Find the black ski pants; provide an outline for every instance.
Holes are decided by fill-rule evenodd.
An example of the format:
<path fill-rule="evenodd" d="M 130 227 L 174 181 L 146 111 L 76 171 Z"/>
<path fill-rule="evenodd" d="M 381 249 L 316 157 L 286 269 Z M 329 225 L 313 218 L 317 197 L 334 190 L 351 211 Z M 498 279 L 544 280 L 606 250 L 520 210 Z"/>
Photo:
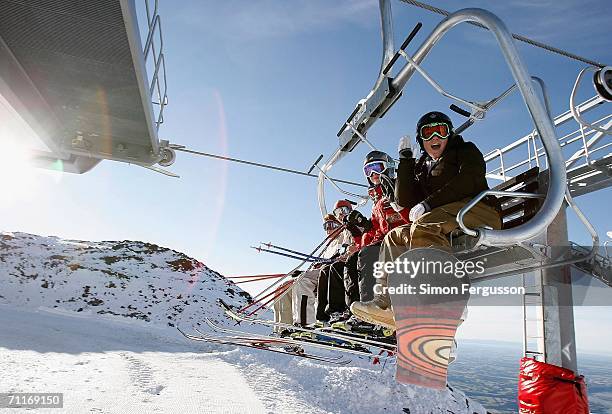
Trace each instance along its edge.
<path fill-rule="evenodd" d="M 357 272 L 358 259 L 360 251 L 356 251 L 350 255 L 347 259 L 344 269 L 344 273 L 343 277 L 344 281 L 345 302 L 348 309 L 352 303 L 360 300 Z"/>
<path fill-rule="evenodd" d="M 373 299 L 374 295 L 373 290 L 375 283 L 375 279 L 373 275 L 374 262 L 378 261 L 381 242 L 364 247 L 355 254 L 355 266 L 347 265 L 353 256 L 350 256 L 345 267 L 344 280 L 345 289 L 347 293 L 346 298 L 346 303 L 348 307 L 355 301 L 365 302 Z"/>
<path fill-rule="evenodd" d="M 320 321 L 329 321 L 331 313 L 338 312 L 342 312 L 346 310 L 343 278 L 345 263 L 344 261 L 337 261 L 329 265 L 322 267 L 320 271 L 317 289 L 317 300 L 316 319 Z"/>

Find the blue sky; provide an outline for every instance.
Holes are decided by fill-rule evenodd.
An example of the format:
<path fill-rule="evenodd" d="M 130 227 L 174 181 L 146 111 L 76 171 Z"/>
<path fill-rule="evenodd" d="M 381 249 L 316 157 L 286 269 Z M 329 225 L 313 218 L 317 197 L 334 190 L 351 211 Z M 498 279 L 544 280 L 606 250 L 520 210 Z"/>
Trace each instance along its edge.
<path fill-rule="evenodd" d="M 335 134 L 358 100 L 368 94 L 377 74 L 381 59 L 378 8 L 376 0 L 212 1 L 161 1 L 170 99 L 160 137 L 193 149 L 304 170 L 321 154 L 329 155 L 338 146 Z M 90 240 L 145 240 L 189 253 L 225 275 L 275 273 L 292 268 L 292 261 L 253 252 L 249 246 L 265 240 L 306 252 L 323 237 L 314 179 L 290 175 L 180 153 L 171 169 L 183 178 L 172 179 L 141 168 L 107 161 L 82 177 L 37 171 L 24 173 L 29 179 L 11 187 L 0 203 L 0 225 L 2 229 Z M 612 27 L 606 1 L 550 0 L 538 1 L 436 1 L 432 4 L 451 11 L 464 7 L 484 7 L 501 16 L 510 30 L 610 64 Z M 424 63 L 424 68 L 447 89 L 463 97 L 485 100 L 493 97 L 512 83 L 511 76 L 490 35 L 475 26 L 460 25 L 441 41 Z M 400 136 L 413 133 L 416 120 L 426 111 L 447 109 L 450 102 L 438 95 L 416 74 L 398 104 L 370 130 L 368 138 L 382 149 L 394 154 Z M 533 129 L 521 98 L 516 93 L 489 113 L 486 119 L 463 134 L 486 152 L 509 143 Z M 584 65 L 522 44 L 517 45 L 531 73 L 547 81 L 555 114 L 565 111 L 575 76 Z M 413 52 L 441 17 L 393 0 L 395 40 L 397 46 L 419 20 L 425 25 L 408 50 Z M 612 190 L 608 189 L 576 200 L 603 236 L 612 228 L 604 207 L 612 204 Z M 361 146 L 334 168 L 332 176 L 363 182 L 360 166 L 367 149 Z M 570 218 L 570 239 L 586 244 L 589 239 L 574 219 Z M 580 101 L 594 95 L 587 81 L 578 94 Z M 0 133 L 14 134 L 10 120 Z M 328 205 L 340 196 L 330 188 Z"/>

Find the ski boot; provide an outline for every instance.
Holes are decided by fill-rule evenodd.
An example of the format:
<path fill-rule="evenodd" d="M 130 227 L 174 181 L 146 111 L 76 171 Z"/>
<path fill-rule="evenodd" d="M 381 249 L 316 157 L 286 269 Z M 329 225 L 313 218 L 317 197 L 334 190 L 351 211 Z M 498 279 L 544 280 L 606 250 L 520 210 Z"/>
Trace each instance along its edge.
<path fill-rule="evenodd" d="M 350 306 L 351 313 L 361 320 L 372 324 L 379 325 L 391 330 L 395 330 L 395 323 L 393 311 L 391 309 L 391 303 L 388 295 L 384 294 L 375 295 L 373 300 L 365 302 L 355 302 Z"/>
<path fill-rule="evenodd" d="M 330 318 L 329 323 L 332 327 L 335 323 L 342 322 L 348 320 L 351 316 L 351 314 L 347 309 L 346 311 L 340 312 L 335 312 L 330 315 Z"/>
<path fill-rule="evenodd" d="M 306 325 L 305 328 L 315 330 L 313 329 L 318 329 L 330 326 L 328 321 L 323 321 L 317 320 L 317 321 L 311 324 Z"/>

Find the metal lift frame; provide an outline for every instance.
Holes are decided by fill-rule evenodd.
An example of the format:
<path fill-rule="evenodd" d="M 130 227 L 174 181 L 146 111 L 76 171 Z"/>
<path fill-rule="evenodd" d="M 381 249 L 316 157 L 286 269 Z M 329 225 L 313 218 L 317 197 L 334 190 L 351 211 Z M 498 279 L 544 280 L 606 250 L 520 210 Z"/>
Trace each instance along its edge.
<path fill-rule="evenodd" d="M 535 216 L 526 223 L 511 229 L 503 230 L 494 230 L 483 228 L 475 229 L 480 244 L 492 246 L 508 246 L 534 237 L 543 232 L 552 222 L 561 208 L 565 196 L 566 178 L 565 164 L 552 122 L 543 103 L 537 95 L 532 85 L 531 78 L 514 44 L 511 33 L 497 16 L 485 10 L 472 8 L 467 8 L 451 14 L 437 25 L 413 56 L 413 61 L 419 66 L 440 39 L 456 25 L 466 22 L 474 22 L 485 26 L 494 36 L 510 69 L 532 119 L 536 130 L 542 141 L 548 160 L 550 177 L 547 192 L 541 208 Z M 390 0 L 379 0 L 381 15 L 383 43 L 383 58 L 379 76 L 372 90 L 365 99 L 360 102 L 353 116 L 348 122 L 363 135 L 398 99 L 404 87 L 416 70 L 415 66 L 411 63 L 406 64 L 393 79 L 384 74 L 384 69 L 393 57 L 392 22 Z M 318 194 L 319 204 L 322 214 L 326 213 L 324 190 L 325 174 L 348 152 L 352 151 L 361 140 L 351 128 L 343 128 L 340 137 L 340 146 L 321 169 L 318 181 Z"/>
<path fill-rule="evenodd" d="M 543 155 L 548 167 L 546 189 L 541 189 L 539 194 L 502 192 L 496 195 L 545 198 L 541 208 L 530 220 L 516 227 L 504 230 L 493 230 L 484 228 L 470 229 L 463 224 L 462 217 L 486 192 L 471 200 L 456 217 L 464 233 L 475 238 L 472 247 L 487 246 L 491 249 L 523 249 L 525 265 L 521 267 L 521 259 L 517 259 L 518 268 L 498 275 L 536 272 L 536 280 L 540 280 L 537 308 L 541 317 L 539 322 L 537 352 L 528 351 L 527 344 L 529 336 L 524 324 L 524 353 L 541 357 L 544 361 L 577 370 L 574 326 L 571 295 L 571 281 L 567 266 L 581 260 L 590 263 L 595 259 L 598 242 L 598 234 L 573 201 L 567 182 L 567 170 L 578 158 L 585 157 L 587 167 L 598 169 L 589 159 L 589 150 L 604 135 L 610 133 L 610 122 L 601 128 L 585 122 L 575 115 L 610 100 L 598 90 L 599 97 L 593 98 L 553 120 L 547 100 L 546 88 L 542 81 L 530 76 L 513 42 L 513 37 L 502 21 L 490 12 L 480 9 L 465 9 L 449 14 L 438 24 L 412 57 L 404 52 L 406 41 L 397 53 L 393 53 L 392 24 L 390 0 L 379 0 L 383 45 L 383 57 L 379 75 L 371 92 L 357 106 L 338 134 L 340 146 L 320 169 L 318 180 L 318 199 L 321 213 L 325 214 L 325 181 L 327 174 L 336 162 L 362 142 L 372 146 L 365 138 L 367 131 L 401 96 L 404 87 L 416 70 L 439 92 L 449 98 L 469 106 L 473 111 L 468 122 L 472 123 L 516 87 L 520 92 L 535 126 L 532 133 L 515 143 L 487 154 L 487 162 L 498 157 L 502 167 L 487 174 L 489 178 L 506 180 L 506 172 L 527 163 L 531 166 L 532 158 L 539 166 L 539 157 Z M 466 22 L 488 29 L 495 37 L 516 83 L 492 101 L 479 104 L 461 99 L 446 92 L 419 67 L 421 63 L 439 40 L 456 25 Z M 561 259 L 548 260 L 548 253 L 543 252 L 539 266 L 533 266 L 533 258 L 538 262 L 537 246 L 561 246 L 567 242 L 565 206 L 571 206 L 591 235 L 593 242 L 592 251 L 577 258 Z M 560 143 L 556 136 L 555 123 L 560 124 L 573 118 L 579 123 L 583 147 L 566 162 L 563 157 L 561 146 L 581 139 L 570 134 L 560 138 L 565 141 Z M 505 169 L 502 153 L 518 146 L 522 143 L 527 143 L 528 160 Z M 409 62 L 392 78 L 387 74 L 400 54 Z M 532 78 L 541 85 L 544 102 L 537 96 L 532 84 Z M 577 86 L 585 70 L 579 74 L 569 102 L 572 106 Z M 535 140 L 536 134 L 542 140 L 543 152 L 538 149 Z M 587 142 L 586 135 L 596 131 L 595 135 Z M 560 297 L 567 306 L 559 306 Z M 610 71 L 611 67 L 604 67 L 602 71 Z M 530 142 L 534 145 L 532 157 Z M 585 127 L 593 130 L 585 133 Z M 595 122 L 606 121 L 607 117 Z"/>

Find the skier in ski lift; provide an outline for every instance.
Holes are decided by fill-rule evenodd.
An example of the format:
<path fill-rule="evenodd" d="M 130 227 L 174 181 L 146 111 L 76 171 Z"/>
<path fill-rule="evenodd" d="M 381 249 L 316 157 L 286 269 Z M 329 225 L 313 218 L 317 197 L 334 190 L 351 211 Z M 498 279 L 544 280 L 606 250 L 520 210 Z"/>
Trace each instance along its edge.
<path fill-rule="evenodd" d="M 317 290 L 319 275 L 321 271 L 321 263 L 315 263 L 309 269 L 304 272 L 296 272 L 291 276 L 296 277 L 301 276 L 294 284 L 291 292 L 292 306 L 292 320 L 294 325 L 303 327 L 315 322 L 316 297 L 315 293 Z M 345 236 L 341 231 L 323 252 L 322 257 L 328 259 L 336 257 L 344 250 Z M 329 237 L 341 227 L 341 222 L 332 214 L 328 214 L 324 217 L 323 228 L 327 235 Z"/>
<path fill-rule="evenodd" d="M 395 184 L 395 161 L 387 154 L 380 151 L 372 151 L 365 157 L 363 170 L 372 191 L 373 203 L 371 219 L 368 220 L 355 210 L 346 219 L 347 228 L 356 234 L 352 234 L 357 241 L 358 252 L 354 254 L 356 258 L 356 266 L 345 266 L 345 288 L 348 306 L 357 301 L 370 301 L 373 297 L 373 289 L 375 282 L 373 271 L 374 262 L 378 260 L 380 247 L 385 236 L 389 231 L 399 226 L 408 224 L 408 220 L 393 208 L 392 204 L 395 200 L 394 192 Z M 346 328 L 360 325 L 361 321 L 352 316 L 347 322 Z M 369 221 L 369 230 L 360 233 L 364 228 L 364 221 Z"/>
<path fill-rule="evenodd" d="M 352 303 L 360 299 L 359 291 L 358 278 L 354 277 L 358 272 L 357 265 L 358 267 L 359 250 L 357 251 L 348 256 L 344 270 L 344 280 L 345 300 L 348 309 Z M 375 185 L 371 184 L 368 189 L 368 195 L 372 201 L 372 217 L 374 213 L 374 208 L 377 202 L 382 196 L 382 189 L 380 185 Z M 355 241 L 356 247 L 358 250 L 364 242 L 362 234 L 359 229 L 350 224 L 346 224 Z"/>
<path fill-rule="evenodd" d="M 346 228 L 339 236 L 339 248 L 332 258 L 336 259 L 333 263 L 323 266 L 319 273 L 317 289 L 316 316 L 316 326 L 322 326 L 328 323 L 342 319 L 348 312 L 348 308 L 346 304 L 344 290 L 344 269 L 347 264 L 347 260 L 355 250 L 355 241 L 350 231 Z M 334 213 L 336 218 L 340 217 L 344 219 L 351 213 L 353 204 L 347 200 L 340 200 L 335 204 Z"/>
<path fill-rule="evenodd" d="M 342 199 L 344 200 L 339 200 L 334 204 L 333 214 L 340 223 L 344 223 L 344 218 L 350 214 L 353 209 L 353 204 L 350 200 Z"/>
<path fill-rule="evenodd" d="M 454 134 L 452 122 L 446 114 L 434 111 L 426 114 L 419 119 L 416 130 L 416 138 L 422 154 L 416 161 L 409 141 L 405 137 L 400 140 L 399 152 L 400 158 L 395 189 L 397 208 L 408 215 L 409 221 L 413 224 L 396 227 L 385 236 L 379 256 L 379 262 L 392 262 L 407 250 L 420 247 L 435 247 L 451 251 L 449 237 L 450 233 L 459 228 L 456 217 L 460 209 L 481 192 L 489 188 L 485 177 L 486 165 L 483 155 L 473 143 L 465 141 L 460 135 Z M 390 300 L 388 294 L 375 294 L 373 300 L 356 302 L 351 306 L 352 313 L 363 320 L 389 327 L 394 327 L 393 313 L 390 308 Z M 498 199 L 487 196 L 465 215 L 464 222 L 470 228 L 487 226 L 494 229 L 500 229 L 502 224 Z M 387 274 L 385 272 L 376 282 L 383 286 L 387 285 Z"/>
<path fill-rule="evenodd" d="M 277 301 L 273 304 L 274 318 L 275 322 L 283 324 L 291 324 L 293 320 L 292 299 L 291 295 L 286 294 L 280 296 Z M 276 288 L 275 293 L 282 292 L 289 287 L 287 285 L 291 283 L 291 281 L 286 281 Z M 274 333 L 281 333 L 284 329 L 279 327 L 274 327 Z"/>

